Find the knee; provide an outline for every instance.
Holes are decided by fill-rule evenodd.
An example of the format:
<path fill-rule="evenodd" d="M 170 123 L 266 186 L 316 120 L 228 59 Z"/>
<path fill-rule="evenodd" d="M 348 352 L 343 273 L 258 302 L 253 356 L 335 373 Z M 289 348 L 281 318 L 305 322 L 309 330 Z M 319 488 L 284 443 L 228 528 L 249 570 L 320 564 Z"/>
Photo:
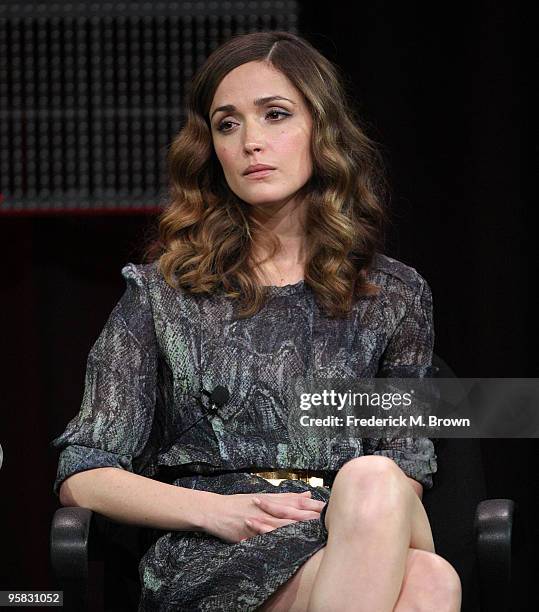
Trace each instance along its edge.
<path fill-rule="evenodd" d="M 455 612 L 460 611 L 462 596 L 462 589 L 459 575 L 450 563 L 439 555 L 425 551 L 411 549 L 412 562 L 417 580 L 414 580 L 414 589 L 417 612 L 425 612 L 435 610 L 442 612 Z"/>
<path fill-rule="evenodd" d="M 400 493 L 402 485 L 406 482 L 406 477 L 397 464 L 391 459 L 386 457 L 369 455 L 353 459 L 344 464 L 339 471 L 333 484 L 332 493 L 341 494 L 359 493 L 368 490 L 370 495 L 378 493 L 387 500 L 389 492 L 393 490 Z"/>
<path fill-rule="evenodd" d="M 436 610 L 451 612 L 460 611 L 462 595 L 462 588 L 460 578 L 453 566 L 446 560 L 438 555 L 433 554 L 435 566 L 433 570 L 434 580 L 436 586 L 435 590 Z"/>
<path fill-rule="evenodd" d="M 392 477 L 390 476 L 400 477 L 403 475 L 402 471 L 394 461 L 388 457 L 375 455 L 368 455 L 352 459 L 343 464 L 336 476 L 333 486 L 344 480 L 348 481 L 352 480 L 364 482 L 365 481 L 377 480 L 381 477 Z"/>
<path fill-rule="evenodd" d="M 413 491 L 409 485 L 403 472 L 393 460 L 386 457 L 369 455 L 353 459 L 344 464 L 336 475 L 333 485 L 325 522 L 329 526 L 331 514 L 338 510 L 344 517 L 349 515 L 364 521 L 371 517 L 379 522 L 383 517 L 400 516 L 403 508 L 410 500 Z"/>

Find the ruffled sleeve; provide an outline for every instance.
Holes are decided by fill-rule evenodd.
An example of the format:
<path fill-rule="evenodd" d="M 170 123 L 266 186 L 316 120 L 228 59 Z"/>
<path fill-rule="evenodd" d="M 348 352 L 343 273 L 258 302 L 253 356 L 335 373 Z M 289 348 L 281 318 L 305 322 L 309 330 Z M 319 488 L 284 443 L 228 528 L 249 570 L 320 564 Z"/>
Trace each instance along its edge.
<path fill-rule="evenodd" d="M 378 377 L 406 378 L 419 378 L 432 376 L 435 370 L 432 365 L 434 338 L 432 295 L 429 285 L 421 276 L 417 275 L 419 286 L 415 291 L 407 291 L 412 297 L 406 297 L 407 304 L 403 316 L 390 339 L 380 362 Z M 371 440 L 371 454 L 385 456 L 391 458 L 399 465 L 406 475 L 420 482 L 426 490 L 433 487 L 432 474 L 437 471 L 436 455 L 433 441 L 428 438 L 382 438 L 377 440 Z"/>
<path fill-rule="evenodd" d="M 104 327 L 88 355 L 82 404 L 79 412 L 68 424 L 64 432 L 50 443 L 52 447 L 61 451 L 53 491 L 57 496 L 63 480 L 76 473 L 100 467 L 115 467 L 134 472 L 133 461 L 142 453 L 150 434 L 154 415 L 156 399 L 157 344 L 150 300 L 143 267 L 129 263 L 121 271 L 127 285 L 124 293 L 112 311 Z"/>

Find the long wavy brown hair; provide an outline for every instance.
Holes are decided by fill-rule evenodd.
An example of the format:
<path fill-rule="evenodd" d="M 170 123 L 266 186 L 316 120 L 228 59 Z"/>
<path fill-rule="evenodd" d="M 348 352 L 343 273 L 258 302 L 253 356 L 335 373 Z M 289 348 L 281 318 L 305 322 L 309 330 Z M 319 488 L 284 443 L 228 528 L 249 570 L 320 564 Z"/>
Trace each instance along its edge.
<path fill-rule="evenodd" d="M 382 156 L 372 140 L 367 136 L 343 86 L 344 78 L 338 69 L 302 37 L 283 31 L 267 31 L 235 36 L 214 51 L 194 77 L 188 94 L 186 123 L 169 146 L 167 161 L 170 184 L 170 200 L 158 220 L 157 235 L 145 251 L 145 261 L 158 261 L 158 268 L 168 284 L 195 294 L 213 293 L 220 291 L 237 300 L 239 318 L 251 316 L 260 310 L 266 299 L 268 290 L 257 277 L 253 245 L 264 245 L 272 258 L 281 246 L 279 240 L 250 215 L 251 206 L 235 195 L 228 185 L 212 144 L 209 110 L 219 83 L 234 68 L 251 61 L 264 61 L 281 71 L 302 94 L 312 117 L 311 153 L 313 170 L 310 180 L 294 195 L 307 199 L 305 234 L 306 239 L 305 282 L 314 292 L 319 305 L 328 317 L 346 317 L 359 296 L 376 294 L 379 287 L 367 281 L 367 273 L 376 251 L 381 250 L 386 221 L 385 202 L 387 187 Z"/>

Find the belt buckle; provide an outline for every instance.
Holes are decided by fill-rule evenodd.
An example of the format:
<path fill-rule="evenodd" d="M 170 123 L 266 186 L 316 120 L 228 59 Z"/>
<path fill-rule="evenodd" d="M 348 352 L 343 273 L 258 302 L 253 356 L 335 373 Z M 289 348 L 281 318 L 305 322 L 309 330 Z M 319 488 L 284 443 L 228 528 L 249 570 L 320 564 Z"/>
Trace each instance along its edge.
<path fill-rule="evenodd" d="M 308 477 L 306 481 L 310 486 L 315 487 L 324 487 L 324 479 L 321 477 L 310 476 L 312 477 Z"/>
<path fill-rule="evenodd" d="M 285 480 L 300 480 L 308 484 L 313 487 L 321 486 L 324 487 L 324 480 L 322 477 L 310 476 L 308 471 L 306 471 L 305 475 L 299 472 L 280 470 L 272 471 L 254 472 L 250 474 L 261 477 L 276 486 Z"/>

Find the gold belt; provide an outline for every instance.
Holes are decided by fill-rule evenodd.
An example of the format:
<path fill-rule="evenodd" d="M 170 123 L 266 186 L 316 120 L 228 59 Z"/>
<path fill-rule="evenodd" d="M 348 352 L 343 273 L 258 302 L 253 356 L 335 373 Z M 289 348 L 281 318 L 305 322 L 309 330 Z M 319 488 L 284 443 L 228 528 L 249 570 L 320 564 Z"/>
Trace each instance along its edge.
<path fill-rule="evenodd" d="M 320 486 L 324 487 L 324 477 L 318 472 L 307 470 L 296 470 L 294 471 L 280 470 L 273 471 L 251 472 L 252 475 L 261 477 L 268 481 L 272 484 L 277 485 L 284 480 L 301 480 L 309 484 L 314 487 Z"/>

